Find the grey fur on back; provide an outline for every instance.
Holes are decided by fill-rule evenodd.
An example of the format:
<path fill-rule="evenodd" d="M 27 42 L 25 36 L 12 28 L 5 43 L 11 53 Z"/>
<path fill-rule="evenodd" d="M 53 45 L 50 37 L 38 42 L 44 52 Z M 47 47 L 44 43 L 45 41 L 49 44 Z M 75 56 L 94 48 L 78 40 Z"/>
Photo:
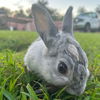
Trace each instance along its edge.
<path fill-rule="evenodd" d="M 36 29 L 40 36 L 40 38 L 34 42 L 32 44 L 29 48 L 25 56 L 24 60 L 26 67 L 27 65 L 28 70 L 33 71 L 39 75 L 43 77 L 44 80 L 51 84 L 59 87 L 60 86 L 68 86 L 68 88 L 66 88 L 66 91 L 72 94 L 78 95 L 82 93 L 85 89 L 87 80 L 89 75 L 88 66 L 88 62 L 87 57 L 85 53 L 78 42 L 76 40 L 73 34 L 73 30 L 72 11 L 73 7 L 69 7 L 69 8 L 66 13 L 63 21 L 62 30 L 60 31 L 59 32 L 53 21 L 46 8 L 41 5 L 37 4 L 34 4 L 32 7 L 32 12 L 34 19 L 36 27 Z"/>

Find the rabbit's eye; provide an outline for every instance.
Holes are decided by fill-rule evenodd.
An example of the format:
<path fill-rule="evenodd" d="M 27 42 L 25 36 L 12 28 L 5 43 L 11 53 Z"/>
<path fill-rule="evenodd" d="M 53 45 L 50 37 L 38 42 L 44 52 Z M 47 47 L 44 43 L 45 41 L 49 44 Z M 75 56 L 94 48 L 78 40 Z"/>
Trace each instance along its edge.
<path fill-rule="evenodd" d="M 68 69 L 65 63 L 64 62 L 60 62 L 58 65 L 58 71 L 62 74 L 66 74 L 68 70 Z"/>

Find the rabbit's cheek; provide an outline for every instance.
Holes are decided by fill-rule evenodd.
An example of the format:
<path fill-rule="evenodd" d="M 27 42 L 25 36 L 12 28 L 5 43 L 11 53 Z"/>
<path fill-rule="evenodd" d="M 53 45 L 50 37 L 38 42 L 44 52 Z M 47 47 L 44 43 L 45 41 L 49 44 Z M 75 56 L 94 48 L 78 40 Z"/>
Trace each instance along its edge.
<path fill-rule="evenodd" d="M 51 79 L 49 80 L 52 80 L 48 82 L 56 86 L 65 86 L 68 81 L 68 78 L 60 75 L 58 74 L 52 73 L 51 75 Z"/>

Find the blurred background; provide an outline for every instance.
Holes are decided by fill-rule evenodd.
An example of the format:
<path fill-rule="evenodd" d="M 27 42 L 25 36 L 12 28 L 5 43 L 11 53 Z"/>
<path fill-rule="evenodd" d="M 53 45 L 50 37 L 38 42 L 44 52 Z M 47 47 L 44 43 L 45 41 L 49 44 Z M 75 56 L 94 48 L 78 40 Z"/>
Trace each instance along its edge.
<path fill-rule="evenodd" d="M 65 13 L 69 6 L 73 6 L 74 9 L 73 10 L 74 30 L 79 31 L 83 31 L 87 32 L 92 31 L 100 31 L 100 5 L 99 0 L 96 0 L 91 2 L 91 0 L 86 0 L 82 1 L 78 0 L 4 0 L 0 0 L 0 30 L 22 30 L 31 31 L 35 31 L 34 20 L 32 18 L 31 12 L 31 8 L 32 4 L 37 3 L 41 4 L 47 8 L 52 17 L 55 22 L 55 23 L 60 30 L 61 26 L 61 22 Z"/>

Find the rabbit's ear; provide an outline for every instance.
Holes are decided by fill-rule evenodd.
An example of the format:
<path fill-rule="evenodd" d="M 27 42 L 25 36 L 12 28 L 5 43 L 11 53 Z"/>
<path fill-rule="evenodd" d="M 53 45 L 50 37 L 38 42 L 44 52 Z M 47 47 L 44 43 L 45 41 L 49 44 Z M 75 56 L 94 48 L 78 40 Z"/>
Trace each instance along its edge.
<path fill-rule="evenodd" d="M 33 15 L 36 28 L 37 31 L 44 42 L 47 47 L 49 48 L 52 44 L 53 41 L 51 40 L 55 39 L 56 35 L 58 32 L 58 30 L 53 22 L 53 21 L 46 8 L 39 4 L 34 4 L 32 7 L 32 13 Z"/>
<path fill-rule="evenodd" d="M 63 23 L 62 31 L 66 32 L 67 33 L 68 33 L 73 36 L 73 26 L 72 13 L 73 8 L 71 7 L 69 7 L 66 13 L 64 18 Z"/>

